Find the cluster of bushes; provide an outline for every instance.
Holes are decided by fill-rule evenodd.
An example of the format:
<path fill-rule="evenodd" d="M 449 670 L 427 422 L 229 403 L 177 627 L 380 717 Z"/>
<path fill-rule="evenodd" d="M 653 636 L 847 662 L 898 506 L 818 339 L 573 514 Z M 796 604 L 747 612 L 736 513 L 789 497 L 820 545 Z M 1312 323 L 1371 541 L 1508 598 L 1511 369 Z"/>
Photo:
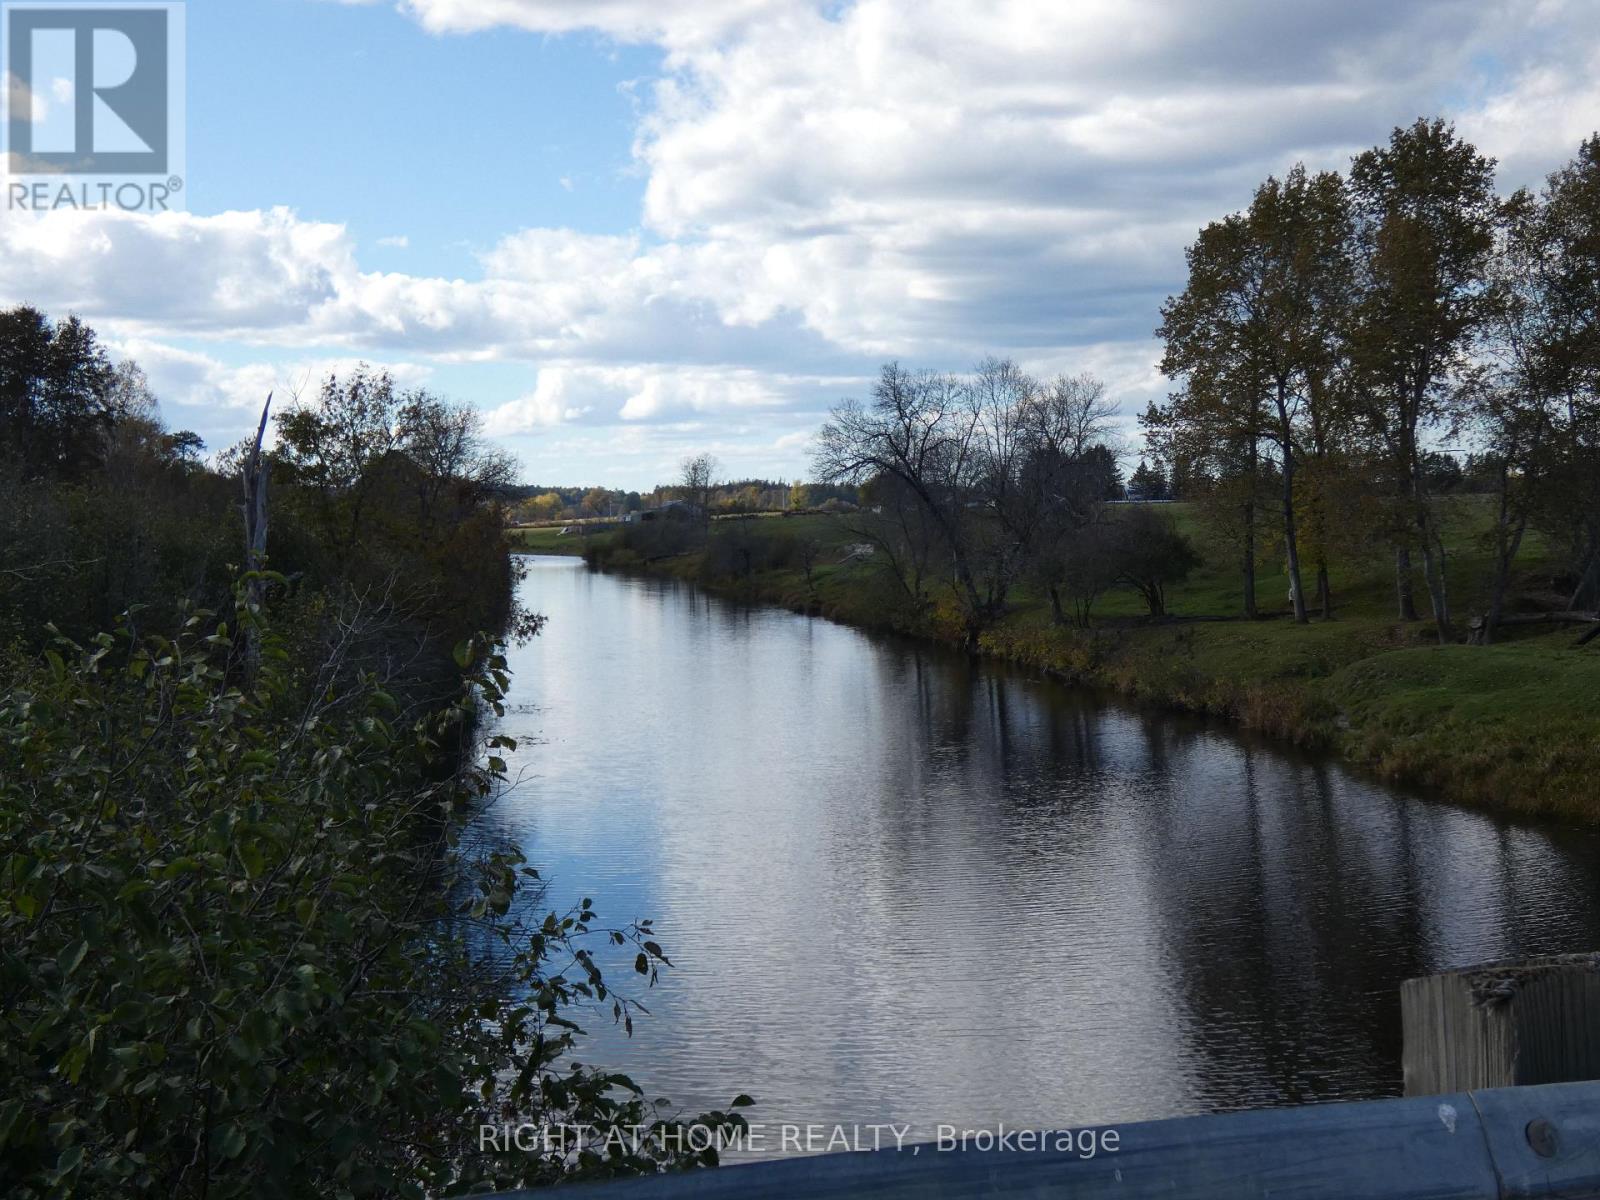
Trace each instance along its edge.
<path fill-rule="evenodd" d="M 704 523 L 688 515 L 663 514 L 660 518 L 626 525 L 603 539 L 592 540 L 584 546 L 583 555 L 586 561 L 597 567 L 616 567 L 655 561 L 681 555 L 699 548 L 706 540 L 706 528 Z"/>
<path fill-rule="evenodd" d="M 590 565 L 602 568 L 622 568 L 694 555 L 692 562 L 697 580 L 712 585 L 742 582 L 759 573 L 792 570 L 812 571 L 817 562 L 820 548 L 810 539 L 791 533 L 782 523 L 756 518 L 733 518 L 707 522 L 690 515 L 675 515 L 629 525 L 592 540 L 584 548 L 584 558 Z"/>
<path fill-rule="evenodd" d="M 707 538 L 700 568 L 703 579 L 707 581 L 744 580 L 760 572 L 806 569 L 815 556 L 815 548 L 804 539 L 770 527 L 770 522 L 758 520 L 732 520 L 717 523 Z"/>
<path fill-rule="evenodd" d="M 6 1196 L 416 1196 L 643 1171 L 692 1160 L 628 1078 L 573 1066 L 576 1007 L 597 1002 L 618 1019 L 631 1019 L 626 1001 L 610 993 L 585 942 L 633 943 L 646 976 L 664 959 L 647 924 L 601 930 L 590 905 L 530 922 L 528 890 L 538 878 L 513 851 L 464 856 L 453 849 L 454 817 L 502 782 L 504 738 L 490 738 L 483 764 L 439 770 L 485 703 L 498 708 L 506 662 L 480 644 L 460 647 L 463 685 L 453 703 L 406 721 L 398 701 L 371 676 L 332 688 L 346 664 L 333 659 L 310 672 L 270 624 L 241 604 L 231 625 L 197 612 L 177 637 L 136 637 L 125 627 L 81 645 L 59 637 L 37 665 L 19 671 L 0 709 L 0 1060 L 0 1189 Z M 554 1145 L 479 1144 L 479 1126 L 508 1122 L 628 1129 L 654 1125 L 662 1137 L 581 1153 Z M 260 667 L 248 669 L 237 632 L 256 638 Z"/>
<path fill-rule="evenodd" d="M 239 561 L 235 485 L 200 465 L 196 435 L 163 429 L 144 376 L 133 363 L 113 364 L 91 329 L 73 318 L 55 324 L 34 309 L 22 308 L 0 313 L 0 645 L 39 645 L 45 619 L 79 635 L 109 627 L 118 615 L 138 604 L 140 625 L 170 629 L 183 602 L 219 602 L 227 596 L 227 563 Z"/>

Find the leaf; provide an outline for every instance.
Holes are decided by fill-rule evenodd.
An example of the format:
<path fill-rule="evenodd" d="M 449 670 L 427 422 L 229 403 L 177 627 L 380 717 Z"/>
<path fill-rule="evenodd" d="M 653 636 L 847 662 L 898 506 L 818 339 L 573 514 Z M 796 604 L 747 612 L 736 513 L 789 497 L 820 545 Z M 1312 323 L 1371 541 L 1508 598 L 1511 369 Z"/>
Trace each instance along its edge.
<path fill-rule="evenodd" d="M 77 1144 L 64 1151 L 57 1161 L 56 1169 L 53 1176 L 53 1180 L 58 1183 L 78 1168 L 82 1162 L 86 1150 L 82 1144 Z"/>
<path fill-rule="evenodd" d="M 254 841 L 246 841 L 240 843 L 237 848 L 238 855 L 248 877 L 255 878 L 261 874 L 264 864 L 264 856 L 259 844 Z"/>
<path fill-rule="evenodd" d="M 87 940 L 81 940 L 75 944 L 66 948 L 57 959 L 57 964 L 64 975 L 69 976 L 80 966 L 87 954 L 89 948 Z"/>
<path fill-rule="evenodd" d="M 11 1133 L 23 1111 L 23 1101 L 14 1099 L 0 1105 L 0 1145 L 4 1145 L 8 1140 Z"/>
<path fill-rule="evenodd" d="M 215 1131 L 213 1142 L 215 1149 L 223 1159 L 232 1159 L 238 1157 L 245 1147 L 246 1137 L 244 1130 L 235 1124 L 229 1124 Z"/>
<path fill-rule="evenodd" d="M 88 1046 L 83 1043 L 78 1043 L 68 1049 L 57 1064 L 56 1072 L 76 1085 L 88 1058 Z"/>

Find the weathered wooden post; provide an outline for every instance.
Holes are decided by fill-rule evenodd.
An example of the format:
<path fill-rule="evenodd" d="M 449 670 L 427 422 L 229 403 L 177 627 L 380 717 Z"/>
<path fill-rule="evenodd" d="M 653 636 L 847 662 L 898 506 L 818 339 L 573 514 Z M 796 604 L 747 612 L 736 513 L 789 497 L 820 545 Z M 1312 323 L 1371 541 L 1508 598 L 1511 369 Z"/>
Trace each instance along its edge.
<path fill-rule="evenodd" d="M 1600 952 L 1482 965 L 1406 981 L 1401 988 L 1404 1090 L 1409 1097 L 1479 1089 L 1600 1079 Z"/>

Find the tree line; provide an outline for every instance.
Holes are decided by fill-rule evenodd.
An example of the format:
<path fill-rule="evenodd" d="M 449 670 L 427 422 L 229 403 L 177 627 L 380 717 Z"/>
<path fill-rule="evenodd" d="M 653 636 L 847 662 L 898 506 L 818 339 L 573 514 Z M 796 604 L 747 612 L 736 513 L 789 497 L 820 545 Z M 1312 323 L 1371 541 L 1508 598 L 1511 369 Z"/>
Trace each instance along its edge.
<path fill-rule="evenodd" d="M 600 486 L 584 487 L 517 486 L 508 490 L 512 518 L 519 524 L 553 523 L 557 521 L 619 519 L 661 507 L 675 500 L 697 503 L 697 496 L 712 515 L 818 509 L 831 500 L 852 504 L 858 502 L 857 489 L 798 481 L 790 482 L 760 478 L 714 479 L 721 467 L 710 454 L 696 454 L 686 458 L 677 482 L 660 484 L 648 491 L 611 489 Z"/>
<path fill-rule="evenodd" d="M 1295 621 L 1334 614 L 1332 574 L 1338 563 L 1378 543 L 1393 553 L 1396 616 L 1417 621 L 1416 581 L 1419 574 L 1440 642 L 1456 638 L 1448 542 L 1441 531 L 1440 486 L 1463 472 L 1450 455 L 1471 448 L 1467 469 L 1495 496 L 1489 609 L 1478 624 L 1486 641 L 1503 619 L 1514 569 L 1529 529 L 1539 529 L 1562 559 L 1568 610 L 1600 607 L 1600 136 L 1591 139 L 1539 190 L 1497 195 L 1494 164 L 1441 120 L 1420 120 L 1354 158 L 1347 174 L 1295 168 L 1258 186 L 1247 209 L 1207 225 L 1187 251 L 1188 284 L 1162 308 L 1163 370 L 1178 387 L 1142 417 L 1147 439 L 1180 492 L 1203 501 L 1237 550 L 1245 616 L 1257 616 L 1256 561 L 1268 543 L 1282 552 Z"/>
<path fill-rule="evenodd" d="M 165 427 L 157 397 L 135 361 L 114 361 L 92 329 L 73 316 L 54 322 L 37 310 L 23 307 L 0 313 L 0 647 L 34 649 L 50 638 L 45 621 L 67 636 L 86 638 L 126 620 L 138 632 L 174 634 L 190 608 L 227 609 L 244 555 L 240 479 L 245 446 L 226 448 L 208 464 L 198 435 Z M 352 605 L 365 608 L 371 661 L 404 654 L 448 674 L 451 649 L 464 635 L 501 626 L 510 610 L 510 568 L 503 536 L 502 492 L 515 479 L 515 462 L 485 442 L 477 411 L 420 390 L 402 391 L 387 374 L 364 367 L 323 381 L 305 402 L 284 397 L 273 409 L 277 438 L 264 453 L 274 513 L 266 559 L 284 579 L 276 602 L 301 612 L 300 627 L 329 634 Z"/>

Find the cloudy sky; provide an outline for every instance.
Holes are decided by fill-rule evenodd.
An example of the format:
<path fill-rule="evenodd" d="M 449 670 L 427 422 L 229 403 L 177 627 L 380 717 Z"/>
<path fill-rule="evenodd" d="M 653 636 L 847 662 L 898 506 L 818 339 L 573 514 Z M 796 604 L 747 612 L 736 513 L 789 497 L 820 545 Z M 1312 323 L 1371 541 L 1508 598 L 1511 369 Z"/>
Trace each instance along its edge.
<path fill-rule="evenodd" d="M 1201 224 L 1245 203 L 1254 183 L 1299 161 L 1333 167 L 1419 115 L 1443 113 L 1500 162 L 1502 187 L 1538 182 L 1600 125 L 1600 18 L 1593 0 L 559 0 L 196 0 L 188 6 L 188 213 L 150 217 L 0 212 L 0 301 L 81 314 L 150 372 L 171 425 L 197 429 L 217 449 L 240 438 L 266 392 L 313 391 L 320 376 L 364 359 L 479 408 L 534 482 L 644 487 L 671 476 L 686 452 L 711 449 L 730 475 L 803 476 L 807 441 L 830 402 L 860 391 L 882 360 L 962 369 L 987 352 L 1011 354 L 1037 372 L 1092 370 L 1108 380 L 1129 421 L 1161 388 L 1152 333 L 1161 299 L 1181 284 L 1183 248 Z"/>

